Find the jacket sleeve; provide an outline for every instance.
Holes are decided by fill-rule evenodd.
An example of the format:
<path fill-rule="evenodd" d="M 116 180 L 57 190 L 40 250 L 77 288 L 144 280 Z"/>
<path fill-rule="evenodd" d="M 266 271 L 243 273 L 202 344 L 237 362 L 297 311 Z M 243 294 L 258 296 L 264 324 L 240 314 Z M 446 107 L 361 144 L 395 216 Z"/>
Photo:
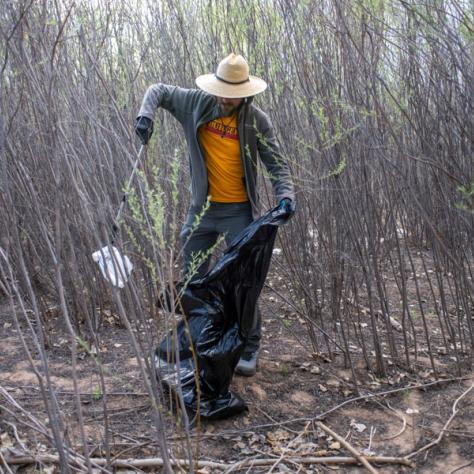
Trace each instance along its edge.
<path fill-rule="evenodd" d="M 259 155 L 268 173 L 277 202 L 284 198 L 289 198 L 294 201 L 295 195 L 293 182 L 290 170 L 287 162 L 281 154 L 273 126 L 268 116 L 262 112 L 258 121 L 257 144 Z"/>
<path fill-rule="evenodd" d="M 156 112 L 157 108 L 161 107 L 167 110 L 181 122 L 182 122 L 186 115 L 191 112 L 202 94 L 202 91 L 195 89 L 186 89 L 171 85 L 157 83 L 149 87 L 144 96 L 138 115 L 138 117 L 143 116 L 153 120 Z"/>

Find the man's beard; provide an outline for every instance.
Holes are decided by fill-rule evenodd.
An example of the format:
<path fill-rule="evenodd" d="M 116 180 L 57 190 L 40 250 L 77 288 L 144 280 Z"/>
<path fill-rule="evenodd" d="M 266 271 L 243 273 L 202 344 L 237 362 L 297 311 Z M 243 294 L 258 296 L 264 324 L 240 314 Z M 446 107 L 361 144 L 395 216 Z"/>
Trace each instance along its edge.
<path fill-rule="evenodd" d="M 228 117 L 234 114 L 239 109 L 240 105 L 238 107 L 232 106 L 223 106 L 221 103 L 220 108 L 220 110 L 222 114 L 223 117 Z"/>

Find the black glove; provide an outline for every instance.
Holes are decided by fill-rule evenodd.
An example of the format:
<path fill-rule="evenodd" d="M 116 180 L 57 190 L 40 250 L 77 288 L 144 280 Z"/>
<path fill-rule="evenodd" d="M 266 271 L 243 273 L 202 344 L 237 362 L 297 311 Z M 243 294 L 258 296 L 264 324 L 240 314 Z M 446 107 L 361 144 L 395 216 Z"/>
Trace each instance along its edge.
<path fill-rule="evenodd" d="M 135 128 L 136 133 L 139 137 L 143 145 L 147 144 L 151 137 L 153 132 L 153 121 L 147 117 L 141 116 L 136 119 Z"/>
<path fill-rule="evenodd" d="M 292 217 L 295 212 L 296 208 L 296 205 L 294 201 L 289 198 L 284 198 L 282 199 L 281 199 L 279 204 L 278 209 L 283 211 L 287 214 L 288 218 Z"/>

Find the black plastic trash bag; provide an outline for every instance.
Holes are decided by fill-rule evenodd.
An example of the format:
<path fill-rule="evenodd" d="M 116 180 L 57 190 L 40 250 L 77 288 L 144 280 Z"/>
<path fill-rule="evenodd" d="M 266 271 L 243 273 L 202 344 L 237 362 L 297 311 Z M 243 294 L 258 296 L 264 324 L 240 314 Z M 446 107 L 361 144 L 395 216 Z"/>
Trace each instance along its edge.
<path fill-rule="evenodd" d="M 246 338 L 253 325 L 256 302 L 266 279 L 278 226 L 286 222 L 288 215 L 281 209 L 275 208 L 251 224 L 238 235 L 211 269 L 203 278 L 190 282 L 180 298 L 180 304 L 184 317 L 173 331 L 166 336 L 156 351 L 156 366 L 158 379 L 176 395 L 180 381 L 182 397 L 185 407 L 207 419 L 221 419 L 240 413 L 247 409 L 245 402 L 236 394 L 229 390 L 234 371 L 245 346 Z"/>

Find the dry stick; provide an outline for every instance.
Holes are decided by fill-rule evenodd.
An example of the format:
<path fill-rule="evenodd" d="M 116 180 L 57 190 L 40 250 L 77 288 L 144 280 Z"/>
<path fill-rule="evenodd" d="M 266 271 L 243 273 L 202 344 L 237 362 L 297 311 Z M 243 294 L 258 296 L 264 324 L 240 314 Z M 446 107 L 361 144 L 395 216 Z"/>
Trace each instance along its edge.
<path fill-rule="evenodd" d="M 463 430 L 448 429 L 444 431 L 455 436 L 459 436 L 474 437 L 474 432 L 465 431 Z"/>
<path fill-rule="evenodd" d="M 1 449 L 0 452 L 0 472 L 3 474 L 3 470 L 1 470 L 1 466 L 4 465 L 6 468 L 8 473 L 10 474 L 14 474 L 13 472 L 8 465 L 6 461 L 4 456 L 3 455 Z"/>
<path fill-rule="evenodd" d="M 474 382 L 470 387 L 461 394 L 455 401 L 452 407 L 452 414 L 443 427 L 438 436 L 437 439 L 431 442 L 414 452 L 405 457 L 409 459 L 426 450 L 436 445 L 441 441 L 443 437 L 445 432 L 458 412 L 457 408 L 457 404 L 474 388 Z"/>
<path fill-rule="evenodd" d="M 3 385 L 3 379 L 0 378 L 0 384 L 2 384 L 7 391 L 19 389 L 23 390 L 25 389 L 37 391 L 41 391 L 35 386 L 27 385 L 7 386 Z M 107 396 L 149 396 L 149 394 L 144 392 L 107 392 Z M 75 392 L 71 391 L 58 390 L 53 392 L 57 394 L 75 396 Z M 95 396 L 91 393 L 83 392 L 79 392 L 78 395 L 86 397 L 91 397 Z M 19 396 L 21 397 L 32 398 L 36 395 L 28 394 L 23 394 Z M 49 389 L 46 389 L 45 393 L 49 393 Z"/>
<path fill-rule="evenodd" d="M 134 450 L 148 446 L 153 443 L 151 441 L 147 441 L 142 443 L 130 446 L 123 450 L 118 453 L 112 457 L 110 462 L 112 463 L 116 460 L 123 456 L 127 453 L 129 453 Z M 116 444 L 113 446 L 117 446 Z"/>
<path fill-rule="evenodd" d="M 250 403 L 249 404 L 250 407 L 255 409 L 261 413 L 268 419 L 272 422 L 276 424 L 278 424 L 278 422 L 263 410 L 257 405 L 254 405 Z M 288 427 L 286 427 L 286 430 L 294 434 L 297 434 L 297 436 L 300 432 L 296 430 L 294 430 Z"/>
<path fill-rule="evenodd" d="M 9 425 L 13 430 L 15 439 L 20 446 L 23 451 L 26 452 L 27 452 L 27 448 L 26 447 L 20 438 L 18 432 L 16 425 L 10 422 L 6 421 L 5 420 L 5 424 Z"/>
<path fill-rule="evenodd" d="M 91 458 L 91 462 L 96 465 L 101 466 L 108 465 L 115 468 L 120 467 L 133 467 L 138 468 L 160 466 L 164 466 L 166 465 L 162 458 L 134 459 L 127 459 L 115 460 L 110 462 L 104 458 Z M 46 455 L 34 456 L 15 456 L 5 457 L 6 465 L 23 465 L 40 463 L 45 464 L 60 464 L 59 456 L 44 454 Z M 226 468 L 230 465 L 209 461 L 196 461 L 199 468 L 209 467 L 214 468 Z M 189 466 L 189 461 L 177 459 L 178 460 L 170 460 L 168 464 L 175 466 Z M 71 463 L 77 460 L 71 456 L 71 457 Z"/>
<path fill-rule="evenodd" d="M 291 447 L 296 441 L 300 439 L 307 434 L 307 432 L 311 422 L 308 422 L 305 427 L 303 431 L 296 437 L 292 440 L 290 442 L 287 447 L 283 447 L 282 452 L 279 458 L 279 460 L 278 458 L 267 473 L 271 473 L 285 458 L 285 454 L 288 453 Z"/>
<path fill-rule="evenodd" d="M 354 457 L 338 456 L 331 457 L 288 457 L 288 461 L 293 463 L 306 465 L 317 464 L 359 464 L 360 460 Z M 199 468 L 203 468 L 207 467 L 224 469 L 235 468 L 241 468 L 252 465 L 255 466 L 267 466 L 272 465 L 276 462 L 274 458 L 245 460 L 234 464 L 228 464 L 209 461 L 196 461 L 192 464 Z M 38 456 L 11 456 L 6 458 L 6 463 L 10 465 L 23 465 L 39 463 L 48 464 L 59 464 L 59 460 L 58 456 L 52 455 L 42 455 Z M 138 468 L 164 466 L 163 458 L 148 458 L 146 459 L 132 459 L 116 460 L 108 465 L 111 467 L 133 467 Z M 378 456 L 367 456 L 367 461 L 379 464 L 395 464 L 404 465 L 412 467 L 413 463 L 405 458 Z M 189 461 L 185 459 L 177 459 L 169 461 L 171 465 L 185 467 L 189 466 Z M 107 460 L 103 458 L 91 458 L 91 462 L 95 465 L 99 466 L 103 466 L 107 464 Z"/>
<path fill-rule="evenodd" d="M 367 470 L 373 474 L 377 474 L 379 472 L 372 467 L 364 456 L 360 454 L 358 450 L 357 450 L 343 438 L 321 422 L 317 422 L 316 425 L 328 434 L 338 441 L 350 452 L 354 455 Z"/>
<path fill-rule="evenodd" d="M 405 430 L 407 425 L 407 422 L 405 417 L 397 412 L 397 411 L 390 406 L 389 402 L 387 402 L 387 406 L 390 411 L 391 411 L 398 417 L 403 421 L 403 423 L 402 427 L 399 432 L 398 432 L 394 435 L 384 438 L 381 439 L 381 441 L 386 441 L 394 439 L 401 435 Z"/>
<path fill-rule="evenodd" d="M 449 474 L 453 474 L 462 470 L 467 467 L 471 466 L 471 465 L 474 461 L 471 461 L 467 463 L 457 467 L 453 470 L 449 472 Z"/>

